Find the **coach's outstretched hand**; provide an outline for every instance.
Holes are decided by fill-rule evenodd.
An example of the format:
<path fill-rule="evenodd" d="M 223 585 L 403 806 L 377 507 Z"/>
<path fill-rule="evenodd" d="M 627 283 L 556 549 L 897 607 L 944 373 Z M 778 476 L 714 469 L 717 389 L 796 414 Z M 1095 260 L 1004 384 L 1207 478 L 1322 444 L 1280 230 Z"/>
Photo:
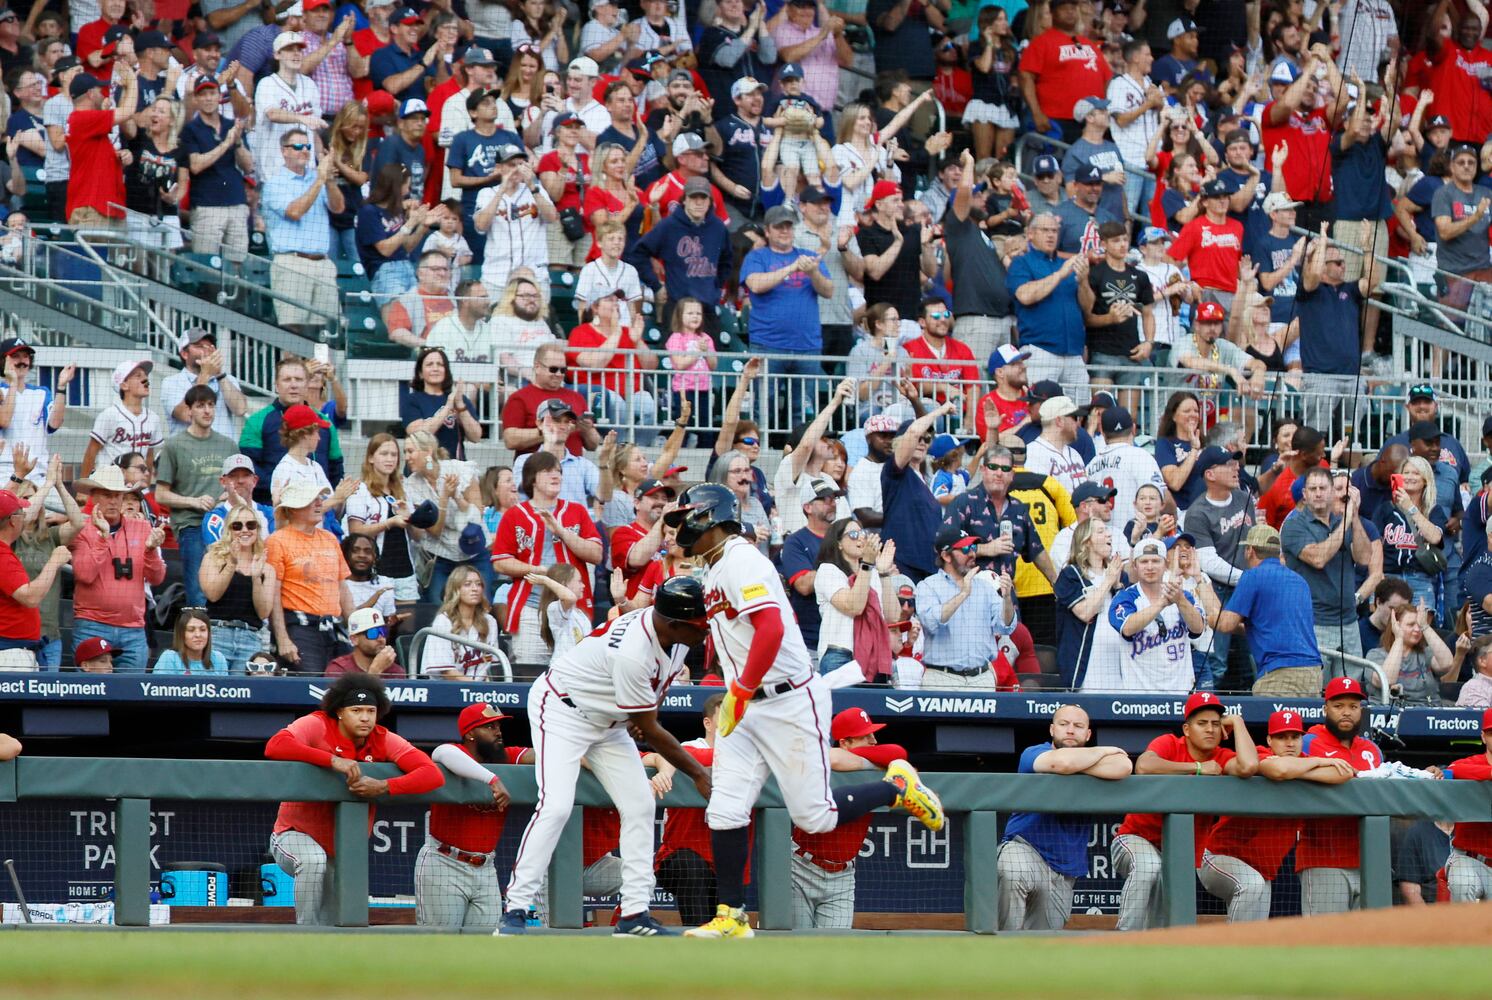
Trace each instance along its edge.
<path fill-rule="evenodd" d="M 746 711 L 747 705 L 757 689 L 745 687 L 736 682 L 732 682 L 729 687 L 717 713 L 717 732 L 720 737 L 728 736 L 738 724 Z"/>

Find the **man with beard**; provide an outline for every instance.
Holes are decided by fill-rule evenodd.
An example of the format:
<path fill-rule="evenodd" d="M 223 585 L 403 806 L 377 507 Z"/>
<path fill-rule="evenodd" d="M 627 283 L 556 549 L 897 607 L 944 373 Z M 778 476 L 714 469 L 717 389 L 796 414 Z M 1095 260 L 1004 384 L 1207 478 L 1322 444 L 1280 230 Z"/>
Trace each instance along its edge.
<path fill-rule="evenodd" d="M 1433 31 L 1426 44 L 1431 68 L 1431 87 L 1435 96 L 1433 112 L 1450 118 L 1453 140 L 1479 146 L 1492 129 L 1492 108 L 1488 107 L 1485 83 L 1492 61 L 1492 54 L 1480 46 L 1486 28 L 1487 12 L 1483 5 L 1475 4 L 1458 20 L 1454 39 L 1438 37 Z M 1451 6 L 1450 0 L 1441 0 L 1427 23 L 1438 24 L 1444 19 L 1448 20 Z"/>
<path fill-rule="evenodd" d="M 1309 916 L 1362 908 L 1358 821 L 1354 817 L 1308 818 L 1303 823 L 1295 861 L 1301 884 L 1302 915 Z M 1365 707 L 1367 697 L 1359 681 L 1350 677 L 1335 677 L 1326 685 L 1324 695 L 1324 722 L 1308 729 L 1301 749 L 1305 757 L 1343 759 L 1357 771 L 1369 771 L 1383 763 L 1382 752 L 1376 744 L 1358 735 L 1368 722 Z"/>
<path fill-rule="evenodd" d="M 848 499 L 855 518 L 863 528 L 872 529 L 881 527 L 884 520 L 881 481 L 882 466 L 890 459 L 892 443 L 899 425 L 897 419 L 889 414 L 877 414 L 867 419 L 863 426 L 867 455 L 855 463 L 848 480 Z"/>
<path fill-rule="evenodd" d="M 1088 875 L 1087 847 L 1092 828 L 1091 816 L 1016 812 L 1009 817 L 998 853 L 998 926 L 1000 930 L 1061 930 L 1071 914 L 1075 879 Z M 1107 780 L 1120 780 L 1132 774 L 1132 764 L 1126 751 L 1116 746 L 1087 746 L 1092 734 L 1088 714 L 1078 705 L 1063 705 L 1055 711 L 1049 727 L 1050 741 L 1027 748 L 1021 755 L 1017 773 L 1084 774 Z"/>
<path fill-rule="evenodd" d="M 626 582 L 626 602 L 634 602 L 646 571 L 653 562 L 662 560 L 665 552 L 662 515 L 678 494 L 673 488 L 656 479 L 650 478 L 640 483 L 635 492 L 636 520 L 614 529 L 611 535 L 611 561 L 613 566 L 621 571 Z M 638 605 L 634 603 L 627 603 L 619 609 L 625 612 Z"/>
<path fill-rule="evenodd" d="M 992 434 L 1017 433 L 1033 420 L 1026 395 L 1028 382 L 1025 362 L 1030 353 L 1009 343 L 995 349 L 989 360 L 996 386 L 980 400 L 975 416 L 975 430 L 982 440 Z M 995 426 L 991 426 L 988 412 L 992 407 L 999 418 Z"/>
<path fill-rule="evenodd" d="M 689 70 L 675 68 L 667 77 L 664 104 L 649 111 L 644 122 L 651 132 L 662 133 L 667 118 L 674 117 L 678 119 L 677 133 L 692 133 L 714 149 L 720 149 L 719 136 L 712 124 L 714 101 L 698 93 L 695 88 L 694 79 Z"/>
<path fill-rule="evenodd" d="M 1226 902 L 1229 922 L 1263 920 L 1269 916 L 1273 882 L 1287 854 L 1296 844 L 1301 821 L 1293 818 L 1223 816 L 1208 833 L 1198 878 L 1210 894 Z M 1340 758 L 1310 758 L 1302 755 L 1303 723 L 1299 711 L 1287 709 L 1273 712 L 1268 723 L 1268 746 L 1258 748 L 1259 774 L 1273 781 L 1301 780 L 1337 785 L 1354 777 L 1355 769 Z"/>
<path fill-rule="evenodd" d="M 504 746 L 501 722 L 508 717 L 487 703 L 468 705 L 458 717 L 459 743 L 444 743 L 431 754 L 434 761 L 452 775 L 480 782 L 491 789 L 491 800 L 470 804 L 432 803 L 428 813 L 426 842 L 417 855 L 415 870 L 415 893 L 417 924 L 450 928 L 495 926 L 502 914 L 502 898 L 493 854 L 503 832 L 510 795 L 500 779 L 483 765 L 533 764 L 532 749 Z"/>

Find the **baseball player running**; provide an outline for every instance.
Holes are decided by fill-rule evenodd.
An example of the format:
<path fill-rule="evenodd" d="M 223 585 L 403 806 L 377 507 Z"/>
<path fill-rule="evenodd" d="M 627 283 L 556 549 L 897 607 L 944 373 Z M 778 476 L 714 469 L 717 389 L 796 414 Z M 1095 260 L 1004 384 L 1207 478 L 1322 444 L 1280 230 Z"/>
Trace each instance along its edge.
<path fill-rule="evenodd" d="M 1229 775 L 1248 778 L 1257 772 L 1258 762 L 1255 746 L 1240 716 L 1227 716 L 1216 695 L 1209 692 L 1194 692 L 1185 703 L 1181 737 L 1169 734 L 1156 737 L 1136 762 L 1135 773 L 1184 776 Z M 1161 882 L 1161 851 L 1163 818 L 1157 814 L 1127 814 L 1110 848 L 1115 874 L 1124 878 L 1117 930 L 1139 930 L 1156 925 L 1164 903 Z M 1206 832 L 1214 820 L 1212 816 L 1198 815 L 1194 818 L 1195 864 L 1200 862 Z M 1230 750 L 1219 745 L 1224 735 L 1231 731 L 1235 749 Z"/>
<path fill-rule="evenodd" d="M 1238 922 L 1268 919 L 1270 911 L 1273 884 L 1285 857 L 1296 844 L 1301 820 L 1291 818 L 1226 816 L 1219 818 L 1207 835 L 1202 864 L 1197 875 L 1206 891 L 1226 903 L 1229 922 Z M 1289 709 L 1273 712 L 1268 723 L 1267 747 L 1258 748 L 1259 774 L 1274 781 L 1303 780 L 1324 784 L 1339 784 L 1351 779 L 1357 772 L 1343 759 L 1303 757 L 1304 727 L 1300 713 Z"/>
<path fill-rule="evenodd" d="M 1492 822 L 1457 822 L 1452 832 L 1452 855 L 1444 868 L 1452 901 L 1492 901 Z M 1485 752 L 1455 761 L 1444 769 L 1444 777 L 1450 779 L 1492 781 L 1492 709 L 1488 709 L 1483 716 L 1480 735 Z"/>
<path fill-rule="evenodd" d="M 1016 812 L 1008 820 L 998 856 L 998 927 L 1002 930 L 1062 930 L 1071 915 L 1075 880 L 1088 874 L 1088 848 L 1093 822 L 1091 816 Z M 1084 774 L 1107 780 L 1119 780 L 1130 776 L 1133 766 L 1127 753 L 1117 746 L 1087 746 L 1093 732 L 1085 709 L 1075 705 L 1063 705 L 1055 711 L 1049 729 L 1051 741 L 1027 748 L 1021 755 L 1017 773 Z"/>
<path fill-rule="evenodd" d="M 696 579 L 680 576 L 663 583 L 652 607 L 623 614 L 553 661 L 531 688 L 527 707 L 533 734 L 538 789 L 537 806 L 520 842 L 504 914 L 495 935 L 525 934 L 527 911 L 533 905 L 564 824 L 570 816 L 582 757 L 605 789 L 620 814 L 620 840 L 623 868 L 621 915 L 613 936 L 656 936 L 670 933 L 647 912 L 655 884 L 652 863 L 655 807 L 648 778 L 630 732 L 635 733 L 693 781 L 703 797 L 711 794 L 710 776 L 657 721 L 657 709 L 689 649 L 706 641 L 704 590 Z"/>
<path fill-rule="evenodd" d="M 483 765 L 532 763 L 532 749 L 505 746 L 500 722 L 508 717 L 486 703 L 467 706 L 458 717 L 457 728 L 461 743 L 444 743 L 433 752 L 432 759 L 449 773 L 485 784 L 491 788 L 491 801 L 472 805 L 437 803 L 429 807 L 426 842 L 417 855 L 415 869 L 415 892 L 417 924 L 450 928 L 493 927 L 502 915 L 502 900 L 493 853 L 502 835 L 510 797 L 501 780 Z"/>
<path fill-rule="evenodd" d="M 882 806 L 901 808 L 935 831 L 945 823 L 940 800 L 906 761 L 891 762 L 884 780 L 831 789 L 829 779 L 829 689 L 813 667 L 774 565 L 753 546 L 738 537 L 742 525 L 735 495 L 720 484 L 701 484 L 688 488 L 665 521 L 677 530 L 676 543 L 687 553 L 706 561 L 705 596 L 714 655 L 718 658 L 728 687 L 718 715 L 712 791 L 706 811 L 715 863 L 719 901 L 715 918 L 684 935 L 703 938 L 750 938 L 754 934 L 744 910 L 744 872 L 749 851 L 749 825 L 754 804 L 769 773 L 775 777 L 791 820 L 809 834 L 824 833 Z"/>
<path fill-rule="evenodd" d="M 1350 817 L 1304 819 L 1294 865 L 1300 877 L 1303 916 L 1360 909 L 1361 895 L 1358 820 Z M 1311 727 L 1304 738 L 1302 752 L 1306 757 L 1344 759 L 1357 771 L 1371 770 L 1384 762 L 1380 748 L 1358 735 L 1367 722 L 1366 695 L 1359 680 L 1349 677 L 1335 677 L 1324 687 L 1324 722 Z"/>

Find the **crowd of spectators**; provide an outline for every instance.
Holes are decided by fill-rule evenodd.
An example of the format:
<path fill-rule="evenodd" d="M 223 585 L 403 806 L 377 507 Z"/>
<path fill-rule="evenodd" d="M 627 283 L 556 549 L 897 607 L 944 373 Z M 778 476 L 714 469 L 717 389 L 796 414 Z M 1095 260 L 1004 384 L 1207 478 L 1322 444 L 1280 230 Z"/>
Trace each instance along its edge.
<path fill-rule="evenodd" d="M 1431 382 L 1413 386 L 1400 425 L 1376 453 L 1352 448 L 1350 402 L 1381 368 L 1376 253 L 1440 266 L 1442 301 L 1463 308 L 1489 266 L 1481 104 L 1486 8 L 1443 2 L 1412 26 L 1388 0 L 1295 4 L 1166 2 L 786 3 L 503 4 L 191 6 L 177 15 L 107 0 L 94 20 L 29 17 L 14 52 L 5 43 L 18 18 L 0 13 L 0 53 L 9 53 L 11 195 L 72 224 L 232 258 L 265 234 L 279 325 L 309 328 L 338 309 L 338 279 L 357 264 L 379 302 L 389 344 L 412 354 L 395 432 L 368 439 L 360 471 L 344 467 L 349 400 L 330 363 L 283 357 L 268 406 L 247 399 L 209 331 L 186 332 L 177 371 L 151 396 L 151 361 L 121 364 L 69 488 L 46 440 L 61 424 L 70 369 L 33 382 L 34 349 L 6 343 L 0 472 L 13 471 L 14 612 L 0 643 L 55 668 L 63 635 L 106 643 L 118 669 L 146 669 L 152 656 L 141 628 L 172 563 L 187 607 L 206 607 L 211 644 L 178 634 L 171 669 L 240 671 L 269 649 L 282 668 L 486 677 L 498 647 L 536 664 L 611 610 L 645 604 L 660 579 L 689 569 L 659 517 L 686 480 L 675 460 L 686 445 L 709 451 L 707 476 L 737 493 L 744 534 L 779 562 L 810 646 L 841 681 L 1012 688 L 1024 683 L 1126 691 L 1319 692 L 1323 666 L 1426 704 L 1475 667 L 1491 629 L 1486 494 Z M 408 631 L 425 606 L 477 645 L 427 646 L 420 664 L 400 664 L 370 645 Z M 481 469 L 468 453 L 489 438 L 515 453 L 512 465 Z M 1296 393 L 1340 402 L 1297 419 L 1281 401 Z M 559 328 L 550 305 L 562 283 L 576 323 Z M 1250 462 L 1244 446 L 1268 431 L 1274 451 Z M 58 616 L 71 561 L 71 621 Z"/>

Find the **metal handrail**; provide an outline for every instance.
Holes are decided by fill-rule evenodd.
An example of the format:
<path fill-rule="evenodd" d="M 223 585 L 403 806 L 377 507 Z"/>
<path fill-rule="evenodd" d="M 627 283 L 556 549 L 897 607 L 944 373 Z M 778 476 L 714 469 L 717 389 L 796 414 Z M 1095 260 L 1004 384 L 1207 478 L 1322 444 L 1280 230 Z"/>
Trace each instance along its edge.
<path fill-rule="evenodd" d="M 411 663 L 406 665 L 406 669 L 412 671 L 419 670 L 420 659 L 427 636 L 432 636 L 482 651 L 496 658 L 500 664 L 505 682 L 513 682 L 513 673 L 510 661 L 504 652 L 496 646 L 438 630 L 432 627 L 425 627 L 416 632 L 411 642 Z"/>
<path fill-rule="evenodd" d="M 1340 661 L 1343 668 L 1342 674 L 1345 674 L 1345 667 L 1349 665 L 1372 672 L 1378 676 L 1380 685 L 1381 704 L 1391 704 L 1392 698 L 1386 673 L 1381 666 L 1370 660 L 1343 652 L 1339 650 L 1320 650 L 1323 661 L 1330 659 Z M 1335 677 L 1337 673 L 1333 671 L 1328 675 Z M 1349 627 L 1355 629 L 1357 624 L 1353 623 Z"/>

